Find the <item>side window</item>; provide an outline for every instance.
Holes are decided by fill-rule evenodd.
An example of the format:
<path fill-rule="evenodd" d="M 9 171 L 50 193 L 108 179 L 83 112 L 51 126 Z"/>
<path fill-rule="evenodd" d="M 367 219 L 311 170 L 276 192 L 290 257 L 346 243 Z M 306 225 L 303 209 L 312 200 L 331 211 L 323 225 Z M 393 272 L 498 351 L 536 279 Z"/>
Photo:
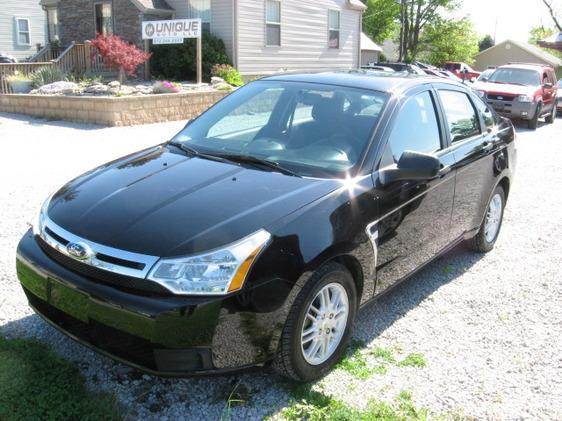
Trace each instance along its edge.
<path fill-rule="evenodd" d="M 495 121 L 493 113 L 488 105 L 481 99 L 477 97 L 474 97 L 475 103 L 476 106 L 483 116 L 485 127 L 486 129 L 490 129 L 494 126 L 495 122 Z"/>
<path fill-rule="evenodd" d="M 447 120 L 452 142 L 456 142 L 477 135 L 481 133 L 479 121 L 477 114 L 467 94 L 462 92 L 447 90 L 440 90 L 439 95 L 443 104 L 443 107 Z"/>
<path fill-rule="evenodd" d="M 393 162 L 398 162 L 403 152 L 407 150 L 428 153 L 436 152 L 441 148 L 441 142 L 438 122 L 435 111 L 435 106 L 431 94 L 427 91 L 418 94 L 408 99 L 401 109 L 395 123 L 389 138 L 384 155 L 384 160 L 383 165 L 387 165 Z"/>

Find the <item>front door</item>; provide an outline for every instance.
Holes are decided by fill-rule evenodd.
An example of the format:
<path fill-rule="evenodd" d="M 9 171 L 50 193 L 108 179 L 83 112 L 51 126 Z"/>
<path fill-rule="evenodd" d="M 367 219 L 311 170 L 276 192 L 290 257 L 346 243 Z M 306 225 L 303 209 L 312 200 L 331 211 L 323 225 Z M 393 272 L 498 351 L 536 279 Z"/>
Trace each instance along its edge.
<path fill-rule="evenodd" d="M 433 153 L 441 159 L 442 169 L 438 176 L 430 179 L 396 181 L 386 185 L 381 185 L 377 170 L 374 174 L 375 191 L 380 208 L 380 217 L 370 229 L 372 233 L 377 235 L 377 277 L 376 294 L 390 287 L 414 271 L 437 254 L 449 243 L 451 214 L 453 205 L 455 174 L 451 169 L 454 163 L 454 157 L 446 148 L 446 139 L 439 115 L 435 94 L 430 87 L 425 87 L 420 91 L 419 89 L 402 100 L 386 141 L 386 145 L 378 169 L 396 164 L 404 151 L 414 151 L 426 153 Z"/>

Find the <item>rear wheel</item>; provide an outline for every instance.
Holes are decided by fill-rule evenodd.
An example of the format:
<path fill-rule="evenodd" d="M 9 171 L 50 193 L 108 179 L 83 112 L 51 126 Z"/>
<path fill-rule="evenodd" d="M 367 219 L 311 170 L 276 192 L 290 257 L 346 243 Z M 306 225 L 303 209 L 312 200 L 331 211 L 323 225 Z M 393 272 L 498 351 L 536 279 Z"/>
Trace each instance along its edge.
<path fill-rule="evenodd" d="M 297 297 L 291 309 L 283 331 L 277 356 L 274 361 L 274 369 L 281 375 L 299 381 L 307 382 L 324 376 L 340 359 L 348 342 L 356 312 L 357 304 L 357 295 L 354 280 L 346 268 L 336 263 L 328 263 L 315 272 Z"/>
<path fill-rule="evenodd" d="M 538 127 L 538 119 L 539 119 L 542 108 L 540 103 L 538 103 L 536 108 L 534 117 L 530 120 L 528 122 L 528 128 L 534 130 Z"/>
<path fill-rule="evenodd" d="M 545 118 L 546 123 L 550 124 L 554 123 L 554 121 L 556 118 L 557 111 L 556 108 L 556 104 L 555 102 L 552 110 Z"/>
<path fill-rule="evenodd" d="M 478 252 L 484 253 L 492 250 L 499 234 L 503 218 L 503 214 L 505 206 L 505 194 L 503 189 L 501 186 L 497 186 L 493 193 L 488 206 L 485 217 L 476 236 L 469 240 L 468 244 L 471 249 Z"/>

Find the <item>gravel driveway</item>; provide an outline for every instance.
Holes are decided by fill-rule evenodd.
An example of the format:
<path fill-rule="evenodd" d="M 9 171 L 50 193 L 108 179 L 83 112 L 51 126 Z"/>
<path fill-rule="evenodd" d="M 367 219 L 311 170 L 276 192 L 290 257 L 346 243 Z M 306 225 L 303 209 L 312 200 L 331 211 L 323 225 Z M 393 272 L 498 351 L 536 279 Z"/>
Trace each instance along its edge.
<path fill-rule="evenodd" d="M 386 371 L 361 379 L 342 369 L 336 370 L 314 387 L 353 406 L 363 407 L 370 396 L 389 401 L 402 391 L 410 391 L 416 406 L 428 408 L 433 414 L 467 417 L 503 419 L 527 418 L 562 419 L 562 121 L 559 117 L 555 125 L 543 125 L 535 132 L 519 128 L 517 177 L 510 196 L 501 235 L 494 250 L 485 256 L 477 255 L 459 247 L 426 268 L 409 281 L 361 312 L 355 328 L 355 338 L 364 342 L 362 354 L 370 365 L 378 358 L 367 350 L 379 348 L 391 350 L 398 360 L 411 353 L 420 353 L 427 363 L 424 368 L 389 364 Z M 124 128 L 111 128 L 38 120 L 0 113 L 0 293 L 0 330 L 4 336 L 37 338 L 78 366 L 92 388 L 113 391 L 127 408 L 130 418 L 149 419 L 218 419 L 227 414 L 232 418 L 257 419 L 287 407 L 291 399 L 286 382 L 268 372 L 258 371 L 235 376 L 173 380 L 144 375 L 96 354 L 62 335 L 45 323 L 30 310 L 16 279 L 14 259 L 17 242 L 46 196 L 73 176 L 109 160 L 167 139 L 183 126 L 180 122 Z M 244 390 L 244 404 L 227 410 L 227 400 L 236 385 L 238 390 Z"/>

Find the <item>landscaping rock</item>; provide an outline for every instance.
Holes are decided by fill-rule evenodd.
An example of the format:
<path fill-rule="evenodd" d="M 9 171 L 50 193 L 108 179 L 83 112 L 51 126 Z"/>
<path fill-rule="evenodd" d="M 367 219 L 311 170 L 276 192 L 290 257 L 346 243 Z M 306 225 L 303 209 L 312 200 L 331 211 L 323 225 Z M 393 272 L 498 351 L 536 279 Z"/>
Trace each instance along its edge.
<path fill-rule="evenodd" d="M 153 92 L 153 88 L 152 86 L 144 85 L 136 85 L 135 87 L 136 93 L 146 95 L 152 94 Z"/>
<path fill-rule="evenodd" d="M 119 88 L 121 85 L 122 84 L 118 81 L 111 81 L 113 82 L 109 82 L 107 86 L 109 86 L 111 88 Z"/>
<path fill-rule="evenodd" d="M 213 88 L 217 90 L 222 90 L 229 91 L 233 89 L 233 87 L 227 83 L 225 82 L 224 82 L 217 84 L 213 85 Z"/>
<path fill-rule="evenodd" d="M 97 95 L 107 95 L 109 91 L 110 87 L 101 83 L 94 83 L 84 89 L 84 93 L 87 93 Z"/>
<path fill-rule="evenodd" d="M 226 83 L 224 82 L 226 81 L 222 78 L 216 76 L 212 76 L 214 77 L 211 77 L 211 83 L 213 86 Z"/>
<path fill-rule="evenodd" d="M 79 85 L 73 82 L 60 81 L 49 84 L 41 86 L 40 88 L 36 90 L 36 93 L 46 95 L 52 95 L 73 94 L 79 92 L 81 89 Z"/>

